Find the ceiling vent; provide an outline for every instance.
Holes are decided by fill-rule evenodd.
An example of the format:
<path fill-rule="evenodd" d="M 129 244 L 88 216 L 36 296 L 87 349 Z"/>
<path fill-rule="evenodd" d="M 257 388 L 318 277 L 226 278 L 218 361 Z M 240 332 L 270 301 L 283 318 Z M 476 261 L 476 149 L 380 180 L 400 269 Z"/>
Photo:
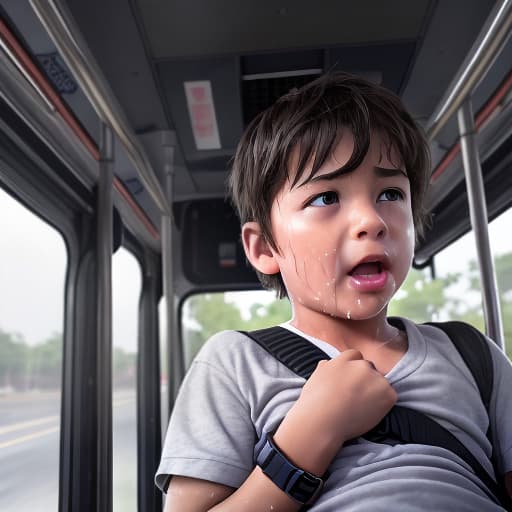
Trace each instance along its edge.
<path fill-rule="evenodd" d="M 242 78 L 242 95 L 244 123 L 247 125 L 256 115 L 270 106 L 280 97 L 286 94 L 295 88 L 299 88 L 317 78 L 322 73 L 323 69 L 309 69 L 304 70 L 244 75 Z"/>

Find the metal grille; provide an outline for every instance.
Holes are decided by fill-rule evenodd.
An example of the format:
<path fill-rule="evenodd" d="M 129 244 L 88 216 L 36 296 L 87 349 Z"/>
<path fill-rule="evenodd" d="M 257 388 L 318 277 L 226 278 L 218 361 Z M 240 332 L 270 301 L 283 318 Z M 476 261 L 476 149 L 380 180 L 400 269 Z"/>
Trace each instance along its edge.
<path fill-rule="evenodd" d="M 287 93 L 294 88 L 299 88 L 319 77 L 317 73 L 310 75 L 294 76 L 274 78 L 265 78 L 253 80 L 244 80 L 242 83 L 242 95 L 244 123 L 247 125 L 256 115 L 270 106 L 280 97 Z"/>

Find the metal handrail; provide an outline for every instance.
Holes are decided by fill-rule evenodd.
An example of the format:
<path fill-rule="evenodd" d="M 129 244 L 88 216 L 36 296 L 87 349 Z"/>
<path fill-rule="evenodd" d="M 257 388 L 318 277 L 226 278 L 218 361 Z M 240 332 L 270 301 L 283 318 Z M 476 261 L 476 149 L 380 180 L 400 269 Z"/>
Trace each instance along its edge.
<path fill-rule="evenodd" d="M 97 64 L 70 13 L 64 5 L 58 4 L 53 0 L 30 0 L 32 7 L 62 56 L 99 116 L 113 131 L 126 150 L 135 167 L 141 181 L 158 207 L 162 214 L 172 217 L 172 211 L 161 185 L 142 146 L 136 138 L 125 115 L 102 72 Z"/>
<path fill-rule="evenodd" d="M 503 0 L 496 4 L 487 19 L 478 37 L 449 87 L 447 92 L 443 97 L 438 106 L 427 122 L 426 129 L 427 137 L 431 142 L 450 118 L 458 111 L 465 99 L 469 96 L 488 70 L 511 34 L 512 20 L 512 0 Z"/>

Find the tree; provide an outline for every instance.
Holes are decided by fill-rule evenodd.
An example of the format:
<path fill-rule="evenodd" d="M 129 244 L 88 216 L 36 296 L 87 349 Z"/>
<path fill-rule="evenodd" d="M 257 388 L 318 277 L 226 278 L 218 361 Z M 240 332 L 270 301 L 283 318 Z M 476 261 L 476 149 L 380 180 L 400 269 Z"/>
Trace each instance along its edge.
<path fill-rule="evenodd" d="M 30 348 L 29 359 L 31 383 L 32 387 L 39 389 L 50 388 L 59 388 L 61 383 L 63 343 L 61 333 L 54 332 L 51 336 L 41 343 Z"/>
<path fill-rule="evenodd" d="M 202 335 L 207 339 L 217 332 L 228 329 L 235 329 L 244 323 L 239 308 L 234 304 L 225 301 L 224 294 L 220 293 L 211 294 L 197 295 L 191 298 L 189 304 L 189 317 L 193 319 L 200 327 L 199 329 Z"/>
<path fill-rule="evenodd" d="M 250 311 L 250 318 L 247 320 L 245 330 L 251 330 L 260 329 L 280 324 L 290 319 L 292 315 L 291 305 L 288 299 L 277 299 L 272 302 L 265 304 L 256 303 L 251 306 Z"/>
<path fill-rule="evenodd" d="M 0 329 L 0 387 L 15 388 L 21 388 L 25 386 L 25 378 L 27 367 L 27 356 L 28 348 L 21 335 L 8 333 Z"/>
<path fill-rule="evenodd" d="M 214 294 L 207 294 L 195 295 L 188 300 L 188 308 L 186 324 L 191 323 L 190 327 L 184 331 L 184 339 L 188 361 L 192 361 L 196 354 L 207 339 L 217 332 L 228 329 L 240 329 L 243 322 L 240 311 L 234 304 L 225 302 L 224 293 L 216 293 Z"/>
<path fill-rule="evenodd" d="M 130 388 L 134 386 L 136 372 L 137 354 L 132 352 L 128 352 L 119 347 L 114 346 L 112 355 L 113 377 L 113 383 L 115 388 L 128 387 Z"/>
<path fill-rule="evenodd" d="M 499 293 L 499 297 L 501 309 L 505 341 L 507 342 L 507 353 L 512 357 L 512 253 L 506 253 L 495 257 L 494 261 Z M 470 322 L 482 330 L 484 330 L 483 310 L 481 303 L 468 309 L 467 314 L 460 319 Z M 470 279 L 469 292 L 481 294 L 480 278 L 478 265 L 476 261 L 472 260 L 469 265 L 469 277 Z M 472 319 L 479 323 L 471 322 Z"/>
<path fill-rule="evenodd" d="M 187 321 L 190 327 L 184 333 L 185 342 L 187 349 L 187 360 L 191 361 L 208 338 L 217 332 L 230 329 L 251 330 L 278 324 L 288 320 L 291 315 L 291 308 L 288 300 L 276 300 L 268 304 L 262 304 L 256 303 L 251 306 L 248 319 L 243 318 L 240 308 L 232 302 L 226 302 L 224 293 L 197 295 L 189 299 Z"/>
<path fill-rule="evenodd" d="M 484 324 L 481 304 L 467 300 L 481 293 L 476 262 L 471 261 L 467 270 L 441 277 L 432 280 L 422 271 L 412 270 L 400 290 L 390 304 L 388 310 L 389 316 L 403 316 L 417 322 L 448 319 L 465 321 L 484 331 Z M 249 309 L 249 318 L 244 319 L 237 304 L 226 302 L 223 294 L 205 294 L 190 298 L 188 320 L 192 325 L 186 334 L 189 351 L 189 361 L 193 358 L 206 339 L 217 332 L 226 329 L 252 330 L 279 324 L 291 318 L 291 307 L 288 299 L 276 300 L 267 304 L 254 303 Z M 496 257 L 495 264 L 500 290 L 500 298 L 504 323 L 505 337 L 512 343 L 512 252 Z"/>
<path fill-rule="evenodd" d="M 447 294 L 448 289 L 459 281 L 461 274 L 450 274 L 442 278 L 438 278 L 434 280 L 428 279 L 425 273 L 417 270 L 411 270 L 406 280 L 398 293 L 389 305 L 388 312 L 389 316 L 402 316 L 417 322 L 423 322 L 437 319 L 445 312 L 456 309 L 459 303 L 458 300 L 451 297 Z"/>

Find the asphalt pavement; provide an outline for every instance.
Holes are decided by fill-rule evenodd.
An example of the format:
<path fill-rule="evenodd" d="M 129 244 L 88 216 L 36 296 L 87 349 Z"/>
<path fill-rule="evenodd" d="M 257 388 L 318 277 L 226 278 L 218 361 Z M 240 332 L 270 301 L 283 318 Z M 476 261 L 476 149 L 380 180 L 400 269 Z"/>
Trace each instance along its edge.
<path fill-rule="evenodd" d="M 0 396 L 0 512 L 58 512 L 59 450 L 60 416 L 60 396 L 58 392 L 32 393 L 14 393 Z M 136 483 L 136 423 L 135 394 L 132 390 L 114 393 L 113 423 L 114 477 L 114 512 L 136 512 L 137 506 Z"/>

